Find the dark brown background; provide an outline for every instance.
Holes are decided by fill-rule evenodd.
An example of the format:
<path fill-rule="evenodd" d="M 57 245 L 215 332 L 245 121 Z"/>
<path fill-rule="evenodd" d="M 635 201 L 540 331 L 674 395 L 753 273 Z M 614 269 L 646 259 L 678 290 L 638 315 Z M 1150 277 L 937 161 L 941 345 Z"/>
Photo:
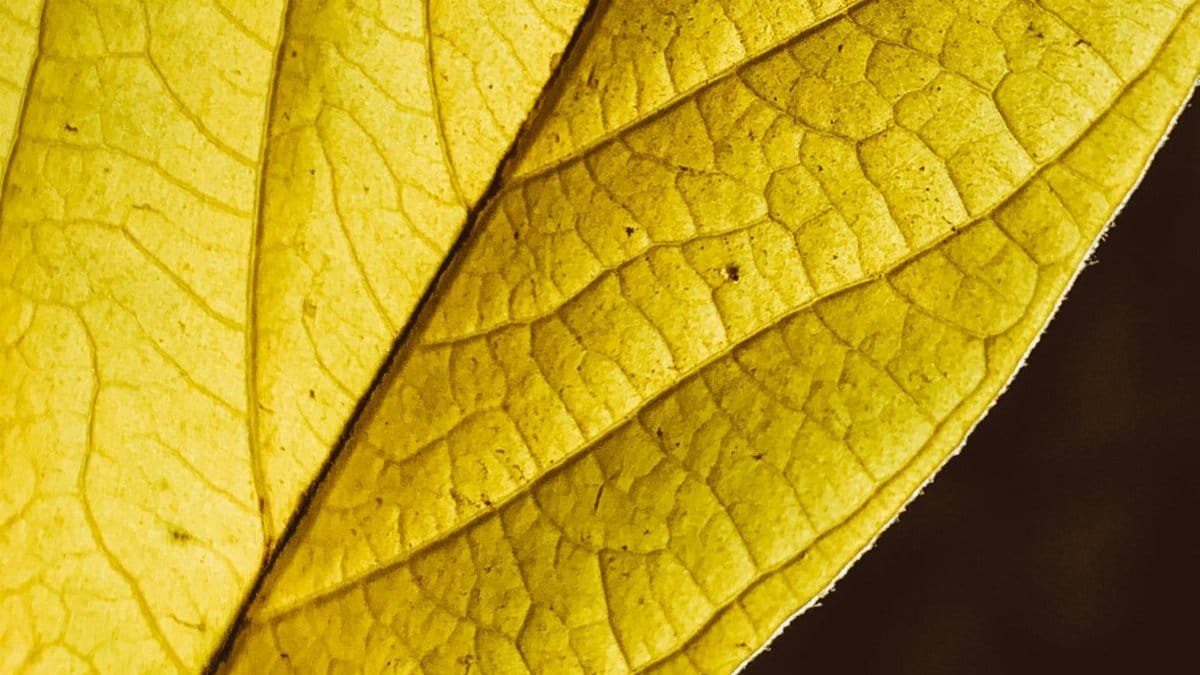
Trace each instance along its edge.
<path fill-rule="evenodd" d="M 1012 386 L 972 435 L 965 448 L 821 603 L 800 618 L 746 671 L 753 675 L 776 673 L 932 674 L 953 673 L 1200 672 L 1200 342 L 1200 280 L 1200 105 L 1190 107 L 1094 257 L 1100 262 L 1086 269 Z"/>

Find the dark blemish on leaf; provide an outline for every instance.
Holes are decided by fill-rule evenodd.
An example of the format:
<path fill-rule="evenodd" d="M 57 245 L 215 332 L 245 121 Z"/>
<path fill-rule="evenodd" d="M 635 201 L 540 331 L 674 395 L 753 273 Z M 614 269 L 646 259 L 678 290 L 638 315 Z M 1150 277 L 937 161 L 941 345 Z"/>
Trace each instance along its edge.
<path fill-rule="evenodd" d="M 67 132 L 72 133 L 76 133 L 79 129 L 75 126 L 68 122 L 64 124 L 64 128 Z"/>
<path fill-rule="evenodd" d="M 634 231 L 635 231 L 633 227 L 628 226 L 624 228 L 627 237 L 632 235 Z"/>
<path fill-rule="evenodd" d="M 765 457 L 765 453 L 755 453 L 751 455 L 752 458 L 757 461 L 761 461 Z"/>
<path fill-rule="evenodd" d="M 315 399 L 315 390 L 311 388 L 308 392 L 308 394 L 310 399 Z"/>
<path fill-rule="evenodd" d="M 168 526 L 168 532 L 171 538 L 174 542 L 182 544 L 191 542 L 195 539 L 189 532 L 179 527 L 171 525 L 172 526 Z"/>
<path fill-rule="evenodd" d="M 843 44 L 838 44 L 837 47 L 837 52 L 842 54 L 844 46 Z"/>
<path fill-rule="evenodd" d="M 298 56 L 298 52 L 296 49 L 292 49 L 290 53 L 290 56 L 294 58 Z"/>
<path fill-rule="evenodd" d="M 659 439 L 663 438 L 664 434 L 664 433 L 661 427 L 660 427 L 656 429 L 656 435 Z"/>
<path fill-rule="evenodd" d="M 597 511 L 604 491 L 605 486 L 602 482 L 597 490 L 596 495 L 593 506 L 593 511 L 596 512 Z"/>
<path fill-rule="evenodd" d="M 309 169 L 308 172 L 310 176 L 315 176 L 316 171 L 314 170 L 316 169 Z"/>
<path fill-rule="evenodd" d="M 740 281 L 740 267 L 736 264 L 728 264 L 725 269 L 725 274 L 728 279 L 734 282 Z"/>
<path fill-rule="evenodd" d="M 1072 45 L 1077 47 L 1082 46 L 1090 47 L 1091 43 L 1087 40 L 1083 38 L 1078 38 Z"/>

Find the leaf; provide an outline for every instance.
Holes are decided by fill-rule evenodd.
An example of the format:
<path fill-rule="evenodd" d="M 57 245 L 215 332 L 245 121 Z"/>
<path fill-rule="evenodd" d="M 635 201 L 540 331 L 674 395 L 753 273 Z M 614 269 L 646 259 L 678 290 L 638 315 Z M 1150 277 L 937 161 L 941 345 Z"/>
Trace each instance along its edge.
<path fill-rule="evenodd" d="M 297 503 L 303 515 L 220 657 L 228 670 L 732 670 L 832 582 L 958 446 L 1008 380 L 1189 93 L 1200 65 L 1200 17 L 1191 2 L 1028 3 L 907 0 L 813 3 L 599 2 L 463 245 L 450 245 L 490 178 L 583 7 L 579 5 L 420 6 L 369 14 L 348 3 L 296 3 L 288 9 L 157 3 L 152 11 L 99 10 L 58 0 L 44 7 L 39 55 L 10 117 L 15 140 L 0 208 L 0 523 L 4 523 L 3 652 L 13 665 L 131 671 L 202 665 Z M 401 342 L 344 443 L 336 435 L 395 335 Z M 37 8 L 12 7 L 16 52 L 30 64 Z M 409 328 L 409 317 L 444 254 L 453 255 Z M 331 450 L 334 458 L 311 500 L 298 496 Z"/>
<path fill-rule="evenodd" d="M 430 3 L 394 2 L 375 7 L 337 0 L 258 3 L 6 1 L 0 8 L 4 190 L 0 210 L 0 556 L 4 561 L 0 616 L 0 670 L 195 671 L 208 661 L 270 548 L 349 417 L 534 103 L 583 8 L 583 2 Z"/>
<path fill-rule="evenodd" d="M 284 657 L 320 668 L 334 659 L 371 670 L 396 661 L 440 672 L 460 663 L 551 672 L 639 669 L 728 670 L 745 660 L 783 621 L 823 591 L 958 445 L 1014 372 L 1092 244 L 1134 181 L 1196 77 L 1198 15 L 1188 7 L 1129 2 L 1091 7 L 997 3 L 958 5 L 894 1 L 863 3 L 726 70 L 697 77 L 697 89 L 660 95 L 663 107 L 601 115 L 599 126 L 572 125 L 560 102 L 537 130 L 584 128 L 560 155 L 514 175 L 488 207 L 404 344 L 259 597 L 229 661 L 233 670 L 260 671 Z M 572 62 L 597 92 L 615 91 L 628 63 L 594 36 Z"/>

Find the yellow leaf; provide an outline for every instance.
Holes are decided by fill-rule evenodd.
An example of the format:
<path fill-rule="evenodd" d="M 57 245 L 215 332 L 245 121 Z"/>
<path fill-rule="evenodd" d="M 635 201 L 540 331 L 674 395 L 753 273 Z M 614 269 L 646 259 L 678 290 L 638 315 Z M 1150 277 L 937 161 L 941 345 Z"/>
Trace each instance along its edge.
<path fill-rule="evenodd" d="M 3 0 L 0 124 L 6 136 L 0 238 L 0 670 L 196 671 L 211 660 L 226 629 L 232 642 L 215 656 L 229 671 L 732 671 L 847 567 L 956 448 L 1008 381 L 1190 92 L 1200 66 L 1200 12 L 1192 1 L 945 0 L 596 2 L 555 81 L 541 91 L 584 10 L 583 0 L 232 3 Z M 486 188 L 539 96 L 543 102 L 492 192 Z M 397 350 L 359 413 L 353 411 L 397 337 Z"/>
<path fill-rule="evenodd" d="M 611 17 L 652 11 L 626 2 L 605 4 L 524 153 L 443 276 L 259 593 L 227 661 L 232 672 L 260 672 L 283 663 L 445 672 L 476 663 L 482 672 L 729 671 L 749 657 L 782 623 L 827 587 L 959 444 L 1011 376 L 1091 246 L 1133 183 L 1193 84 L 1200 58 L 1200 16 L 1189 4 L 1119 3 L 1091 6 L 880 0 L 829 15 L 763 51 L 687 67 L 669 86 L 639 88 L 654 60 L 615 48 L 641 30 L 662 51 L 682 29 L 672 23 Z M 725 26 L 716 3 L 688 3 L 691 13 Z"/>
<path fill-rule="evenodd" d="M 583 1 L 533 2 L 232 2 L 5 0 L 0 6 L 0 118 L 5 175 L 0 212 L 0 514 L 0 670 L 133 672 L 196 671 L 208 661 L 279 533 L 335 441 L 543 88 L 584 7 Z"/>

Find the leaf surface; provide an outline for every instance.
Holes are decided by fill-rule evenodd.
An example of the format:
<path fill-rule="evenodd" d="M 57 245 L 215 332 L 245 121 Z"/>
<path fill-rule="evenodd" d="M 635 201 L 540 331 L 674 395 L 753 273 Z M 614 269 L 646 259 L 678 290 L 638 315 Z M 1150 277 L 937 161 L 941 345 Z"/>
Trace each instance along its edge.
<path fill-rule="evenodd" d="M 835 580 L 958 446 L 1008 381 L 1186 99 L 1200 70 L 1200 12 L 1190 0 L 598 1 L 572 43 L 584 0 L 171 2 L 5 0 L 0 7 L 0 169 L 0 671 L 193 672 L 208 663 L 236 672 L 322 671 L 451 672 L 732 671 Z"/>
<path fill-rule="evenodd" d="M 137 672 L 194 671 L 206 664 L 278 535 L 330 449 L 538 97 L 582 10 L 583 2 L 316 2 L 6 2 L 0 5 L 0 118 L 5 175 L 0 214 L 0 544 L 0 670 Z"/>
<path fill-rule="evenodd" d="M 1012 376 L 1098 236 L 1130 189 L 1196 80 L 1200 18 L 1189 2 L 1032 3 L 877 0 L 828 13 L 768 47 L 728 58 L 691 83 L 639 90 L 646 78 L 608 36 L 630 21 L 654 44 L 670 44 L 679 24 L 622 19 L 652 10 L 608 2 L 569 66 L 563 92 L 522 144 L 523 159 L 483 213 L 395 358 L 252 608 L 229 661 L 231 671 L 256 672 L 286 662 L 447 671 L 476 664 L 482 672 L 727 671 L 742 663 L 788 618 L 826 589 L 957 447 Z M 733 16 L 725 3 L 688 3 L 695 17 Z"/>

